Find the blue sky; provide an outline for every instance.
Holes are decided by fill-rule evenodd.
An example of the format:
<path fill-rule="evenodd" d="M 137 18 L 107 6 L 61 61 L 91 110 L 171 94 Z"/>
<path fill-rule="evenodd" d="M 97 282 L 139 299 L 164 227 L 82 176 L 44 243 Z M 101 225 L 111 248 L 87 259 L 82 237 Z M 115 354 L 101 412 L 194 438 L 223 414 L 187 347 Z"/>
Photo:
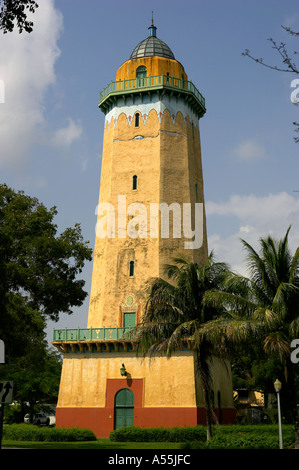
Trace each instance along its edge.
<path fill-rule="evenodd" d="M 213 249 L 218 259 L 228 262 L 236 271 L 245 272 L 245 262 L 240 237 L 257 246 L 258 238 L 269 233 L 280 238 L 291 223 L 290 245 L 293 252 L 299 244 L 299 191 L 299 149 L 294 142 L 293 121 L 298 120 L 299 107 L 290 101 L 292 74 L 272 71 L 241 55 L 246 48 L 255 56 L 275 65 L 281 65 L 279 57 L 267 39 L 272 37 L 279 43 L 283 40 L 291 53 L 299 48 L 294 39 L 280 28 L 283 24 L 299 32 L 299 15 L 298 2 L 294 0 L 193 0 L 111 1 L 87 0 L 39 0 L 40 6 L 34 16 L 35 26 L 33 33 L 0 35 L 0 79 L 5 83 L 5 103 L 0 103 L 0 181 L 37 198 L 48 207 L 57 206 L 58 212 L 56 220 L 60 232 L 79 221 L 85 239 L 94 247 L 96 215 L 95 210 L 98 201 L 104 116 L 98 108 L 99 93 L 115 76 L 116 71 L 129 57 L 135 46 L 147 36 L 153 10 L 157 36 L 169 45 L 178 61 L 182 63 L 188 76 L 206 99 L 207 113 L 200 121 L 209 250 Z M 58 324 L 48 326 L 50 339 L 53 327 L 86 327 L 89 301 L 88 297 L 85 304 L 71 316 L 62 315 Z M 87 291 L 90 291 L 92 263 L 87 264 L 83 273 Z"/>

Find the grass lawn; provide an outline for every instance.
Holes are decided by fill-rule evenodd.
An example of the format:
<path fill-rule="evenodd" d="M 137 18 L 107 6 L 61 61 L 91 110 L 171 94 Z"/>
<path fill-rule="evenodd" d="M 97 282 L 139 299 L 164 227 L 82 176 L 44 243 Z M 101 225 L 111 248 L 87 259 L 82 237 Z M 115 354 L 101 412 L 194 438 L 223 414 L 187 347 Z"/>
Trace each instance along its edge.
<path fill-rule="evenodd" d="M 13 448 L 43 449 L 109 449 L 113 450 L 118 449 L 120 450 L 133 449 L 181 449 L 181 443 L 163 442 L 113 442 L 108 439 L 98 439 L 97 441 L 77 442 L 48 442 L 20 441 L 4 440 L 3 438 L 2 444 L 2 448 L 8 447 Z"/>

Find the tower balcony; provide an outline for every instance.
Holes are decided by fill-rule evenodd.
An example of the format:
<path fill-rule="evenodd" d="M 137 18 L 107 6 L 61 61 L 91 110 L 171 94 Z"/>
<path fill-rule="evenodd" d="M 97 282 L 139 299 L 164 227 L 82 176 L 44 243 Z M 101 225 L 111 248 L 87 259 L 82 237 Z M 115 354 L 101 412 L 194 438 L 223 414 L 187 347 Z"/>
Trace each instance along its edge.
<path fill-rule="evenodd" d="M 54 329 L 53 334 L 53 339 L 52 343 L 61 353 L 74 353 L 97 352 L 129 351 L 133 351 L 134 337 L 130 332 L 134 329 L 131 327 L 124 327 L 104 328 L 87 328 L 83 329 L 79 328 L 75 329 Z"/>
<path fill-rule="evenodd" d="M 53 329 L 53 339 L 52 344 L 62 353 L 83 353 L 131 352 L 136 350 L 136 346 L 138 335 L 138 329 L 135 327 L 122 327 L 106 328 L 101 328 Z M 193 339 L 187 336 L 184 340 L 184 345 L 183 350 L 187 350 L 192 349 Z"/>
<path fill-rule="evenodd" d="M 110 111 L 115 104 L 118 97 L 124 98 L 125 103 L 128 96 L 133 98 L 133 102 L 136 96 L 140 96 L 142 101 L 145 95 L 151 95 L 156 92 L 160 97 L 166 94 L 171 95 L 175 95 L 177 98 L 182 97 L 186 103 L 190 106 L 200 119 L 206 112 L 205 103 L 205 99 L 192 82 L 167 75 L 159 75 L 157 76 L 151 76 L 147 77 L 116 81 L 112 82 L 104 88 L 100 95 L 99 107 L 105 114 Z"/>

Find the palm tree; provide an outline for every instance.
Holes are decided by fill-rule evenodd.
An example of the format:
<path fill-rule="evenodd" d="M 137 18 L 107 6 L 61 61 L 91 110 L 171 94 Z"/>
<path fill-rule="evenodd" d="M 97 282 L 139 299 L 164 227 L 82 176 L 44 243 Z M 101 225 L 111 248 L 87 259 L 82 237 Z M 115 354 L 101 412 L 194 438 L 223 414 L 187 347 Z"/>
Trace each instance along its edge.
<path fill-rule="evenodd" d="M 174 264 L 165 266 L 165 272 L 170 282 L 161 278 L 156 278 L 149 280 L 149 294 L 146 302 L 145 311 L 141 321 L 137 328 L 137 351 L 142 350 L 143 354 L 165 353 L 169 358 L 174 351 L 182 350 L 186 345 L 194 350 L 197 369 L 200 375 L 206 412 L 207 439 L 211 439 L 211 414 L 214 415 L 210 402 L 211 386 L 211 376 L 210 365 L 212 354 L 210 341 L 201 341 L 199 333 L 200 329 L 205 322 L 216 318 L 217 313 L 214 307 L 203 308 L 203 299 L 205 292 L 209 289 L 217 289 L 221 284 L 227 272 L 228 268 L 226 264 L 214 262 L 214 257 L 212 252 L 203 266 L 191 262 L 183 256 L 174 259 Z"/>
<path fill-rule="evenodd" d="M 288 245 L 289 227 L 284 237 L 278 241 L 269 236 L 260 239 L 261 250 L 259 254 L 247 241 L 241 240 L 247 252 L 249 277 L 231 273 L 226 278 L 223 291 L 210 291 L 205 294 L 204 305 L 212 306 L 225 312 L 222 317 L 212 321 L 205 325 L 200 334 L 224 352 L 229 346 L 248 345 L 260 345 L 261 354 L 274 358 L 281 363 L 282 376 L 285 401 L 292 411 L 292 419 L 295 425 L 296 433 L 296 446 L 299 446 L 299 427 L 297 409 L 298 365 L 291 363 L 291 341 L 299 337 L 299 247 L 292 257 Z"/>

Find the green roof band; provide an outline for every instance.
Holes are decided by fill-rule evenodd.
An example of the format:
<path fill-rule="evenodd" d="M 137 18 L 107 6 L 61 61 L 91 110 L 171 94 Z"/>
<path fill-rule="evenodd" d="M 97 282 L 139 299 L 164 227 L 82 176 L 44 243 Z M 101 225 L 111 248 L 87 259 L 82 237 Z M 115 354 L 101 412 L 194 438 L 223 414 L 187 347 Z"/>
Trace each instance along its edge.
<path fill-rule="evenodd" d="M 203 116 L 206 112 L 205 103 L 205 99 L 192 82 L 182 79 L 165 75 L 161 75 L 157 76 L 148 76 L 148 77 L 117 81 L 111 82 L 100 94 L 100 98 L 99 107 L 105 114 L 114 102 L 114 100 L 118 95 L 123 96 L 133 96 L 142 93 L 162 92 L 175 93 L 184 97 L 185 99 L 195 111 L 199 118 Z"/>

